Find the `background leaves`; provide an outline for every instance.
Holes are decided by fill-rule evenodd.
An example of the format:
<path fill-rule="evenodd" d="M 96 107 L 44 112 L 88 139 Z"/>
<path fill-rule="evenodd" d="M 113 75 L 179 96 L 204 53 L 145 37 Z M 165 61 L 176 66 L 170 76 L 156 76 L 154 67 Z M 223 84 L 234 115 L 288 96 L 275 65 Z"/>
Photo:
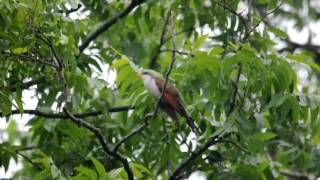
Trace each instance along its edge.
<path fill-rule="evenodd" d="M 8 125 L 0 130 L 0 167 L 7 171 L 11 160 L 23 164 L 23 169 L 13 174 L 14 178 L 25 176 L 37 179 L 129 179 L 127 170 L 115 152 L 124 157 L 136 179 L 146 179 L 188 177 L 195 171 L 201 171 L 209 179 L 282 179 L 293 174 L 307 178 L 319 177 L 320 156 L 319 145 L 320 139 L 318 83 L 319 71 L 319 47 L 313 40 L 311 27 L 308 42 L 299 44 L 293 41 L 283 24 L 290 21 L 295 29 L 300 30 L 319 20 L 318 3 L 314 1 L 303 1 L 285 0 L 281 2 L 274 0 L 244 1 L 234 0 L 230 1 L 210 0 L 141 1 L 53 0 L 21 1 L 0 0 L 0 75 L 0 114 Z M 146 115 L 154 111 L 155 101 L 144 89 L 139 73 L 142 68 L 150 68 L 164 76 L 171 63 L 172 52 L 176 53 L 176 62 L 168 80 L 176 84 L 186 105 L 186 109 L 205 134 L 196 138 L 181 118 L 179 128 L 160 110 L 139 133 L 124 141 L 114 152 L 115 146 L 138 128 L 144 126 Z M 64 106 L 77 117 L 99 129 L 110 152 L 106 153 L 95 133 L 71 121 L 72 117 L 65 115 Z M 185 166 L 178 176 L 171 176 L 181 163 L 193 156 L 194 152 L 210 141 L 214 135 L 219 135 L 219 140 L 212 144 Z M 33 114 L 27 121 L 28 131 L 21 131 L 18 127 L 22 114 Z M 26 98 L 31 89 L 37 102 L 34 110 Z M 172 45 L 172 26 L 176 31 L 176 49 Z M 174 22 L 164 23 L 170 9 Z M 110 113 L 110 108 L 124 107 L 115 113 Z"/>

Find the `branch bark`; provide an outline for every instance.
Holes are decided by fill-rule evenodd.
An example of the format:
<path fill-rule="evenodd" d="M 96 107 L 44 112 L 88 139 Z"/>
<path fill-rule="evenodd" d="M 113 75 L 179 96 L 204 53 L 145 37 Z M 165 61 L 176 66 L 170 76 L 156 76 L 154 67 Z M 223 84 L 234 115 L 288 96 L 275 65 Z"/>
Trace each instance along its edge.
<path fill-rule="evenodd" d="M 160 36 L 159 45 L 155 53 L 152 57 L 149 65 L 150 68 L 154 68 L 156 64 L 156 62 L 161 52 L 161 49 L 163 45 L 165 42 L 165 33 L 167 32 L 167 28 L 169 23 L 169 21 L 171 14 L 171 10 L 169 10 L 166 16 L 163 28 Z"/>
<path fill-rule="evenodd" d="M 108 30 L 112 25 L 116 23 L 121 19 L 128 15 L 133 9 L 144 2 L 144 0 L 132 0 L 130 4 L 123 10 L 121 12 L 110 19 L 106 21 L 99 27 L 88 36 L 78 48 L 81 54 L 85 48 L 86 49 L 92 41 L 93 41 L 100 35 L 104 32 Z"/>
<path fill-rule="evenodd" d="M 66 115 L 74 122 L 87 129 L 94 133 L 96 137 L 97 137 L 105 152 L 107 154 L 113 157 L 118 160 L 122 163 L 127 174 L 129 180 L 134 180 L 134 177 L 132 169 L 130 167 L 129 162 L 127 159 L 127 158 L 120 154 L 111 150 L 108 146 L 105 139 L 103 134 L 102 134 L 100 129 L 85 121 L 80 118 L 78 118 L 72 114 L 64 107 L 63 110 Z"/>
<path fill-rule="evenodd" d="M 152 113 L 146 114 L 146 116 L 144 118 L 144 124 L 139 126 L 127 135 L 116 144 L 113 150 L 115 152 L 118 150 L 121 145 L 127 141 L 132 137 L 137 134 L 141 132 L 148 126 L 148 122 L 150 118 L 154 118 L 156 115 L 158 111 L 159 107 L 159 103 L 165 92 L 169 77 L 173 68 L 175 62 L 176 44 L 176 34 L 174 26 L 173 19 L 171 12 L 171 10 L 169 10 L 167 15 L 165 28 L 166 30 L 171 16 L 172 22 L 172 34 L 173 46 L 172 57 L 170 65 L 168 70 L 166 74 L 165 82 L 163 90 L 161 93 L 161 95 L 157 102 L 157 104 L 154 112 Z"/>
<path fill-rule="evenodd" d="M 67 114 L 59 113 L 49 113 L 38 110 L 25 110 L 21 113 L 23 114 L 27 114 L 34 115 L 41 117 L 56 119 L 69 119 L 69 116 L 65 115 Z M 74 114 L 75 117 L 80 118 L 84 118 L 89 117 L 98 116 L 103 114 L 103 111 L 90 111 L 92 112 L 88 112 L 82 113 Z M 108 112 L 111 113 L 125 111 L 136 108 L 133 106 L 127 105 L 129 106 L 123 106 L 115 107 L 108 109 Z M 20 110 L 12 110 L 11 114 L 5 115 L 1 112 L 0 113 L 0 117 L 6 116 L 10 116 L 16 114 L 22 114 L 18 111 Z"/>
<path fill-rule="evenodd" d="M 181 163 L 177 167 L 169 178 L 169 180 L 176 180 L 180 178 L 180 175 L 189 164 L 193 161 L 199 156 L 203 153 L 211 146 L 219 142 L 221 138 L 219 138 L 220 134 L 213 136 L 204 144 L 200 146 L 195 150 L 194 150 L 190 156 Z M 228 134 L 223 137 L 227 137 L 231 135 L 232 134 Z"/>
<path fill-rule="evenodd" d="M 182 172 L 187 168 L 190 163 L 203 153 L 211 146 L 221 141 L 221 143 L 224 139 L 222 138 L 225 138 L 231 135 L 231 133 L 226 134 L 221 138 L 219 138 L 223 132 L 219 133 L 221 134 L 214 135 L 202 145 L 192 152 L 190 156 L 180 163 L 177 167 L 173 172 L 171 176 L 170 174 L 169 180 L 174 180 L 179 179 Z M 242 70 L 242 64 L 240 63 L 239 62 L 237 70 L 237 74 L 235 82 L 236 84 L 234 87 L 233 93 L 231 97 L 230 96 L 230 101 L 229 106 L 230 106 L 229 110 L 226 114 L 226 121 L 228 121 L 235 109 L 236 98 L 238 93 L 238 85 L 240 77 Z"/>

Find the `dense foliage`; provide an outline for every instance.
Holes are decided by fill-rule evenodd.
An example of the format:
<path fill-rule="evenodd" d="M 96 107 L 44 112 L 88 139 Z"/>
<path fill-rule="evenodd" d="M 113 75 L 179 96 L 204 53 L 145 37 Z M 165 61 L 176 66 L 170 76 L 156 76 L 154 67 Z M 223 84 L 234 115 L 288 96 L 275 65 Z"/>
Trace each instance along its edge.
<path fill-rule="evenodd" d="M 317 81 L 320 70 L 316 63 L 320 56 L 318 46 L 312 44 L 312 32 L 306 45 L 291 41 L 285 29 L 281 29 L 284 22 L 293 22 L 296 29 L 302 29 L 320 18 L 319 3 L 311 0 L 248 0 L 244 1 L 236 0 L 144 0 L 121 1 L 111 0 L 0 0 L 0 74 L 0 114 L 8 124 L 8 128 L 0 132 L 0 167 L 7 170 L 10 161 L 23 162 L 23 169 L 15 173 L 14 177 L 31 177 L 35 179 L 126 179 L 173 179 L 186 178 L 198 170 L 209 179 L 264 179 L 311 178 L 320 176 L 320 125 L 319 110 L 320 100 Z M 145 90 L 139 75 L 140 68 L 150 68 L 160 73 L 177 86 L 189 112 L 204 133 L 197 138 L 190 130 L 182 117 L 178 126 L 160 110 L 153 114 L 158 107 L 157 102 Z M 23 133 L 16 128 L 21 116 L 11 119 L 14 114 L 33 114 L 26 125 L 30 129 Z M 35 109 L 31 109 L 23 95 L 26 90 L 32 90 L 38 103 Z M 302 79 L 297 72 L 302 71 L 306 74 Z M 109 76 L 116 74 L 115 83 Z"/>

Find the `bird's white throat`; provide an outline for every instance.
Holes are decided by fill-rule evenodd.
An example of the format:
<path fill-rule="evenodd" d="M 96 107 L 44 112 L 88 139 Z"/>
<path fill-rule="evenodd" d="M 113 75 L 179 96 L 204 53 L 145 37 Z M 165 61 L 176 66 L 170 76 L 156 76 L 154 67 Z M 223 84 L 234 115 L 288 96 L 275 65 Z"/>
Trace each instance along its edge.
<path fill-rule="evenodd" d="M 144 84 L 145 87 L 149 92 L 150 93 L 157 98 L 160 98 L 161 97 L 161 93 L 158 87 L 157 86 L 157 85 L 154 78 L 152 76 L 144 74 L 142 77 Z"/>

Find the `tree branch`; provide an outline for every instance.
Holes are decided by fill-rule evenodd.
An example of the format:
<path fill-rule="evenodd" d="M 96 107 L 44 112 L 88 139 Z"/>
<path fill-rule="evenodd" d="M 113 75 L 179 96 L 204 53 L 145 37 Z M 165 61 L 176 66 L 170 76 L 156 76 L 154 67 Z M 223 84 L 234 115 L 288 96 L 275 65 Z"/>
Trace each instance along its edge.
<path fill-rule="evenodd" d="M 192 27 L 188 28 L 187 28 L 181 31 L 177 32 L 176 31 L 176 36 L 181 35 L 179 34 L 185 33 L 191 31 L 193 31 L 195 29 Z M 172 39 L 172 35 L 164 39 L 163 44 L 164 44 L 170 40 Z"/>
<path fill-rule="evenodd" d="M 189 164 L 193 161 L 199 156 L 203 153 L 211 146 L 217 143 L 222 139 L 231 135 L 231 133 L 227 134 L 222 138 L 219 138 L 220 134 L 213 136 L 207 141 L 202 145 L 197 148 L 197 149 L 192 152 L 190 156 L 181 163 L 177 167 L 169 178 L 169 180 L 174 180 L 179 179 L 180 175 Z"/>
<path fill-rule="evenodd" d="M 97 137 L 105 152 L 107 154 L 113 157 L 118 160 L 122 163 L 127 174 L 129 180 L 134 180 L 134 176 L 131 168 L 130 167 L 128 160 L 122 155 L 116 152 L 111 151 L 107 144 L 103 134 L 102 134 L 100 129 L 85 121 L 80 118 L 78 118 L 76 117 L 67 110 L 65 106 L 63 109 L 63 110 L 66 115 L 74 122 L 87 129 L 94 133 L 96 137 Z"/>
<path fill-rule="evenodd" d="M 49 59 L 42 59 L 37 56 L 26 54 L 27 53 L 19 54 L 12 53 L 10 52 L 0 51 L 0 53 L 4 56 L 8 58 L 9 57 L 14 57 L 19 59 L 23 61 L 34 63 L 35 62 L 39 63 L 56 68 L 56 65 Z"/>
<path fill-rule="evenodd" d="M 280 175 L 281 174 L 285 176 L 291 180 L 305 180 L 314 179 L 307 176 L 308 175 L 303 175 L 296 173 L 285 171 L 280 171 Z M 315 179 L 317 179 L 316 177 Z"/>
<path fill-rule="evenodd" d="M 151 117 L 154 118 L 155 118 L 159 108 L 159 103 L 165 92 L 169 77 L 173 68 L 175 61 L 176 43 L 176 34 L 173 21 L 173 18 L 171 14 L 171 10 L 169 10 L 167 16 L 166 25 L 164 26 L 168 26 L 169 20 L 169 19 L 171 15 L 172 23 L 172 32 L 173 46 L 172 57 L 170 65 L 168 70 L 166 74 L 165 82 L 164 87 L 158 100 L 157 103 L 155 110 L 153 113 L 148 113 L 144 118 L 144 124 L 138 127 L 123 138 L 116 144 L 113 150 L 115 152 L 118 150 L 121 145 L 122 144 L 127 141 L 132 137 L 137 134 L 141 132 L 148 126 L 148 122 Z"/>
<path fill-rule="evenodd" d="M 229 105 L 230 105 L 229 110 L 228 112 L 227 110 L 227 117 L 229 117 L 234 110 L 235 108 L 236 99 L 238 92 L 238 88 L 239 88 L 238 86 L 240 78 L 240 77 L 242 70 L 242 64 L 240 63 L 238 63 L 237 69 L 237 73 L 236 80 L 235 80 L 233 92 L 231 97 Z"/>
<path fill-rule="evenodd" d="M 220 140 L 220 142 L 225 143 L 229 143 L 235 146 L 242 151 L 247 154 L 250 154 L 250 152 L 245 148 L 240 145 L 236 142 L 230 139 L 224 139 Z"/>
<path fill-rule="evenodd" d="M 161 52 L 171 52 L 175 51 L 177 54 L 189 56 L 194 57 L 194 55 L 190 53 L 176 50 L 170 49 L 163 49 L 159 52 L 163 53 Z"/>
<path fill-rule="evenodd" d="M 16 151 L 16 154 L 20 156 L 28 162 L 37 169 L 40 170 L 42 170 L 42 168 L 37 164 L 30 159 L 30 158 L 18 151 Z"/>
<path fill-rule="evenodd" d="M 121 12 L 110 19 L 106 21 L 99 27 L 88 36 L 78 48 L 79 48 L 80 53 L 82 53 L 84 49 L 88 47 L 90 43 L 91 42 L 95 40 L 98 36 L 110 28 L 110 27 L 121 19 L 128 15 L 135 7 L 146 1 L 143 0 L 132 0 L 130 4 L 122 11 Z"/>
<path fill-rule="evenodd" d="M 150 68 L 154 68 L 156 64 L 156 62 L 161 52 L 161 49 L 164 43 L 166 42 L 164 40 L 165 36 L 166 31 L 167 33 L 167 29 L 169 22 L 169 21 L 171 14 L 171 10 L 169 10 L 166 16 L 163 28 L 160 36 L 159 45 L 156 50 L 155 54 L 152 56 L 149 66 Z"/>
<path fill-rule="evenodd" d="M 77 11 L 83 6 L 81 4 L 77 4 L 79 5 L 75 8 L 72 8 L 66 11 L 60 10 L 57 11 L 60 13 L 66 13 L 66 17 L 67 16 L 72 13 Z"/>
<path fill-rule="evenodd" d="M 148 122 L 149 118 L 151 118 L 153 115 L 153 113 L 149 113 L 151 114 L 147 114 L 144 118 L 144 124 L 143 124 L 136 128 L 131 132 L 124 137 L 114 146 L 113 151 L 114 152 L 116 152 L 123 143 L 127 141 L 135 135 L 141 132 L 148 126 Z"/>
<path fill-rule="evenodd" d="M 202 145 L 197 148 L 197 149 L 193 151 L 189 157 L 180 163 L 169 178 L 169 180 L 172 180 L 179 179 L 180 175 L 189 164 L 204 152 L 211 146 L 219 142 L 220 142 L 225 138 L 231 135 L 231 133 L 229 133 L 225 135 L 221 138 L 219 138 L 223 132 L 219 133 L 221 134 L 214 135 Z M 240 62 L 238 65 L 237 72 L 236 81 L 235 79 L 236 84 L 234 87 L 233 93 L 231 97 L 230 98 L 230 104 L 229 102 L 230 107 L 228 112 L 226 114 L 227 118 L 226 121 L 228 121 L 231 116 L 230 115 L 234 112 L 235 108 L 236 97 L 238 93 L 238 85 L 240 77 L 242 70 L 242 66 Z"/>
<path fill-rule="evenodd" d="M 23 110 L 22 114 L 27 114 L 34 115 L 41 117 L 56 119 L 69 119 L 69 116 L 65 115 L 67 114 L 57 113 L 50 113 L 44 112 L 37 110 Z M 93 112 L 88 112 L 76 114 L 74 114 L 75 117 L 80 118 L 90 117 L 102 115 L 103 113 L 103 111 L 91 111 Z M 108 109 L 108 112 L 111 113 L 125 111 L 136 108 L 133 106 L 127 105 L 129 106 L 123 106 L 115 107 Z M 16 114 L 21 114 L 19 111 L 20 110 L 12 110 L 11 114 L 5 115 L 1 112 L 0 113 L 0 117 L 6 116 L 10 116 Z"/>
<path fill-rule="evenodd" d="M 278 9 L 280 8 L 284 1 L 282 0 L 275 8 L 268 12 L 264 14 L 256 24 L 251 28 L 247 31 L 244 37 L 243 41 L 246 41 L 250 35 L 260 24 L 265 18 L 266 17 L 274 12 Z"/>

